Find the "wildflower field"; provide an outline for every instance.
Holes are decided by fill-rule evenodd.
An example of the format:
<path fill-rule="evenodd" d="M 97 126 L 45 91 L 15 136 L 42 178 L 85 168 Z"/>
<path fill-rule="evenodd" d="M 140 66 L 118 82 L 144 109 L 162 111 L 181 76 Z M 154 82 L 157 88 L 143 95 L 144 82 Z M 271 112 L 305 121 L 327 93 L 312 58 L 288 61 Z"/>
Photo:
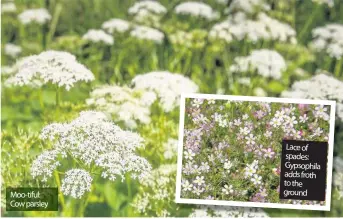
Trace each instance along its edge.
<path fill-rule="evenodd" d="M 339 0 L 225 0 L 192 1 L 176 0 L 145 1 L 124 0 L 2 0 L 1 5 L 1 211 L 2 216 L 101 216 L 108 217 L 151 216 L 218 217 L 343 216 L 343 13 L 343 3 Z M 337 104 L 334 150 L 334 166 L 331 212 L 321 212 L 231 207 L 198 206 L 175 203 L 176 165 L 180 96 L 182 92 L 258 96 L 286 97 L 335 100 Z M 274 135 L 285 135 L 279 130 L 259 130 L 248 123 L 264 122 L 268 126 L 280 126 L 281 106 L 270 106 L 270 114 L 267 106 L 254 106 L 227 105 L 214 102 L 215 111 L 196 119 L 190 130 L 206 121 L 218 124 L 224 132 L 232 122 L 233 135 L 242 137 L 244 146 L 239 147 L 239 140 L 211 138 L 213 148 L 224 150 L 227 144 L 232 153 L 250 149 L 251 156 L 239 168 L 233 160 L 222 160 L 231 171 L 227 177 L 234 178 L 236 169 L 241 171 L 244 179 L 245 167 L 260 165 L 259 150 L 263 150 L 263 161 L 269 176 L 268 186 L 259 190 L 255 186 L 266 173 L 257 172 L 257 177 L 246 179 L 247 187 L 255 194 L 244 195 L 244 185 L 232 184 L 218 188 L 218 197 L 231 198 L 231 192 L 241 192 L 240 199 L 247 200 L 263 198 L 277 202 L 277 167 L 273 165 L 280 150 L 276 145 L 265 145 L 261 148 L 250 148 L 248 141 L 253 141 L 257 132 L 262 132 L 274 142 Z M 5 210 L 5 191 L 6 187 L 57 187 L 59 191 L 59 211 L 41 211 L 11 212 Z M 284 106 L 294 114 L 282 113 L 293 124 L 292 137 L 325 139 L 328 129 L 325 115 L 330 109 L 312 105 L 305 113 L 299 106 Z M 236 111 L 238 118 L 224 118 L 220 116 L 220 105 Z M 194 180 L 202 184 L 201 174 L 184 175 L 190 183 Z M 190 110 L 197 111 L 190 101 Z M 198 195 L 187 191 L 186 196 Z M 207 149 L 200 143 L 199 150 Z M 210 194 L 198 193 L 203 198 Z M 262 121 L 257 121 L 256 116 L 261 117 Z M 204 163 L 202 170 L 208 169 Z"/>

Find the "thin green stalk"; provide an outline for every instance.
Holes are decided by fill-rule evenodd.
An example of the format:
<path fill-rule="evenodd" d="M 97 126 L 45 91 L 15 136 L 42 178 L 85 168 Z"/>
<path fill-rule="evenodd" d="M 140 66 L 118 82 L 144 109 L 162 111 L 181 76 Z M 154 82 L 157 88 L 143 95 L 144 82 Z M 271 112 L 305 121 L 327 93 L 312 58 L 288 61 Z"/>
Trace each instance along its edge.
<path fill-rule="evenodd" d="M 44 107 L 43 94 L 43 89 L 40 89 L 39 92 L 39 99 L 40 105 L 42 109 L 42 111 L 44 111 Z"/>
<path fill-rule="evenodd" d="M 61 99 L 60 94 L 60 89 L 57 85 L 56 91 L 56 95 L 55 98 L 56 108 L 59 108 L 60 104 L 60 97 Z"/>
<path fill-rule="evenodd" d="M 336 60 L 335 68 L 334 73 L 336 77 L 340 77 L 341 75 L 341 68 L 343 64 L 343 58 L 338 59 L 340 60 Z"/>
<path fill-rule="evenodd" d="M 298 41 L 304 40 L 303 39 L 304 35 L 307 33 L 308 33 L 310 27 L 313 22 L 313 21 L 318 14 L 321 10 L 319 9 L 321 9 L 321 5 L 319 4 L 317 4 L 316 8 L 314 10 L 311 14 L 311 15 L 307 20 L 301 31 L 298 36 Z"/>
<path fill-rule="evenodd" d="M 59 174 L 57 171 L 54 171 L 55 179 L 56 183 L 58 188 L 61 188 L 61 186 Z M 65 201 L 63 193 L 59 193 L 60 201 L 63 211 L 64 210 L 66 206 L 65 203 Z"/>
<path fill-rule="evenodd" d="M 132 191 L 131 184 L 131 180 L 129 176 L 126 177 L 127 184 L 128 196 L 129 202 L 131 202 L 132 198 Z M 127 215 L 128 217 L 130 212 L 129 210 L 129 206 L 127 209 Z"/>
<path fill-rule="evenodd" d="M 57 3 L 52 20 L 49 30 L 48 34 L 47 32 L 46 42 L 48 45 L 51 41 L 51 40 L 55 33 L 59 18 L 63 8 L 61 3 Z"/>

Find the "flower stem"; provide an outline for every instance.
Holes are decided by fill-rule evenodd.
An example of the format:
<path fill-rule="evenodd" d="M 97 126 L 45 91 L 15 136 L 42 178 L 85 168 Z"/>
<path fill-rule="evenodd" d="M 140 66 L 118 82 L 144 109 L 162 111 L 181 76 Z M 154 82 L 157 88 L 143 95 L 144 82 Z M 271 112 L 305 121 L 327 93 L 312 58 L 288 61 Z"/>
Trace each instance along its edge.
<path fill-rule="evenodd" d="M 60 104 L 60 90 L 58 86 L 57 85 L 56 92 L 55 100 L 56 104 L 56 108 L 59 108 Z"/>
<path fill-rule="evenodd" d="M 336 60 L 335 68 L 334 73 L 336 77 L 340 77 L 341 75 L 341 68 L 343 64 L 343 58 L 338 59 L 340 60 Z"/>
<path fill-rule="evenodd" d="M 60 192 L 59 194 L 61 206 L 62 206 L 62 213 L 66 208 L 65 201 L 63 193 Z M 55 179 L 57 185 L 60 190 L 61 187 L 60 179 L 58 171 L 54 171 Z"/>

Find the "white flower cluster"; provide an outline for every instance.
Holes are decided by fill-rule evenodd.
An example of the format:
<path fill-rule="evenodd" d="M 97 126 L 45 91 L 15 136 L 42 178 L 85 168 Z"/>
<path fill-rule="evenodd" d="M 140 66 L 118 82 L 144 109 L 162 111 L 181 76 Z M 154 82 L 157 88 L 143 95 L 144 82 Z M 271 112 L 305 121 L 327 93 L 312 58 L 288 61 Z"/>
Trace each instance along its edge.
<path fill-rule="evenodd" d="M 311 42 L 310 46 L 317 51 L 323 51 L 327 53 L 331 57 L 338 59 L 342 58 L 343 54 L 343 25 L 341 24 L 328 24 L 327 26 L 315 28 L 312 32 L 313 38 L 315 39 Z"/>
<path fill-rule="evenodd" d="M 269 10 L 270 8 L 270 6 L 264 2 L 266 1 L 264 0 L 233 0 L 230 4 L 229 8 L 228 8 L 227 12 L 232 13 L 232 12 L 241 11 L 245 13 L 249 13 L 250 14 L 255 12 L 259 9 L 265 10 Z"/>
<path fill-rule="evenodd" d="M 170 204 L 175 198 L 174 192 L 175 188 L 176 166 L 175 164 L 165 164 L 167 165 L 162 165 L 157 169 L 153 170 L 151 174 L 147 177 L 141 181 L 141 186 L 139 191 L 134 201 L 133 205 L 136 209 L 136 211 L 143 214 L 147 214 L 147 212 L 152 211 L 158 217 L 165 217 L 170 214 L 168 210 L 174 210 Z"/>
<path fill-rule="evenodd" d="M 133 30 L 130 33 L 131 36 L 139 39 L 144 40 L 152 41 L 156 43 L 160 44 L 163 42 L 164 38 L 164 33 L 156 29 L 150 27 L 144 26 L 135 26 Z"/>
<path fill-rule="evenodd" d="M 12 65 L 14 66 L 1 66 L 1 75 L 4 76 L 8 76 L 14 74 L 16 70 L 16 65 Z"/>
<path fill-rule="evenodd" d="M 87 31 L 88 32 L 84 34 L 82 38 L 85 40 L 91 41 L 92 42 L 97 43 L 101 42 L 107 45 L 112 45 L 114 44 L 114 40 L 113 36 L 112 36 L 108 34 L 102 30 L 91 29 Z"/>
<path fill-rule="evenodd" d="M 236 57 L 234 60 L 235 63 L 230 67 L 230 72 L 246 72 L 250 70 L 255 71 L 260 75 L 264 77 L 270 77 L 274 79 L 280 79 L 284 70 L 285 70 L 287 66 L 285 61 L 283 57 L 277 52 L 272 50 L 262 49 L 260 50 L 256 50 L 252 51 L 250 55 L 245 57 Z"/>
<path fill-rule="evenodd" d="M 165 112 L 169 112 L 179 105 L 180 95 L 182 93 L 194 93 L 198 91 L 198 86 L 191 80 L 182 75 L 165 71 L 157 71 L 155 72 L 151 72 L 141 75 L 137 75 L 134 79 L 133 77 L 132 83 L 136 89 L 140 89 L 145 90 L 152 91 L 156 93 L 159 99 L 161 106 Z"/>
<path fill-rule="evenodd" d="M 108 33 L 113 34 L 114 32 L 118 32 L 122 33 L 128 31 L 130 27 L 130 23 L 128 21 L 120 19 L 114 18 L 104 22 L 102 25 L 102 29 L 106 30 Z"/>
<path fill-rule="evenodd" d="M 9 13 L 16 12 L 17 9 L 15 4 L 12 2 L 3 2 L 5 3 L 1 3 L 1 14 L 5 13 Z"/>
<path fill-rule="evenodd" d="M 91 191 L 91 184 L 93 180 L 88 171 L 81 169 L 71 169 L 65 173 L 65 177 L 62 181 L 61 190 L 64 195 L 69 195 L 74 198 L 80 198 L 85 194 L 83 193 L 87 192 Z"/>
<path fill-rule="evenodd" d="M 315 76 L 307 80 L 299 81 L 295 82 L 292 86 L 290 90 L 282 92 L 281 96 L 286 97 L 295 98 L 322 99 L 326 100 L 326 99 L 338 101 L 336 103 L 337 110 L 336 111 L 336 116 L 342 120 L 343 120 L 343 82 L 331 76 L 322 73 Z"/>
<path fill-rule="evenodd" d="M 204 207 L 194 209 L 190 216 L 190 217 L 201 218 L 209 217 L 228 218 L 255 218 L 253 217 L 260 218 L 269 218 L 268 214 L 261 209 L 257 208 L 238 207 L 234 207 L 212 206 L 202 206 Z"/>
<path fill-rule="evenodd" d="M 51 16 L 46 8 L 39 8 L 37 9 L 30 9 L 26 10 L 20 14 L 19 15 L 18 17 L 20 22 L 25 25 L 28 24 L 33 23 L 44 24 L 51 20 Z"/>
<path fill-rule="evenodd" d="M 196 29 L 189 32 L 181 31 L 177 31 L 169 36 L 169 38 L 172 44 L 173 44 L 176 46 L 182 46 L 182 48 L 186 47 L 187 48 L 203 48 L 206 44 L 207 31 L 206 31 L 202 29 Z"/>
<path fill-rule="evenodd" d="M 49 83 L 55 84 L 68 90 L 73 87 L 76 82 L 83 81 L 88 82 L 94 80 L 94 75 L 83 65 L 77 62 L 75 56 L 67 52 L 63 52 L 50 50 L 43 52 L 38 55 L 29 56 L 24 58 L 17 63 L 18 72 L 14 75 L 8 79 L 6 81 L 7 86 L 18 86 L 31 85 L 33 82 L 38 81 L 45 84 Z"/>
<path fill-rule="evenodd" d="M 59 163 L 54 163 L 58 154 L 63 158 L 72 158 L 82 163 L 82 166 L 90 169 L 95 166 L 101 169 L 101 176 L 106 179 L 114 180 L 119 176 L 124 180 L 125 174 L 129 173 L 133 179 L 137 178 L 142 179 L 150 173 L 151 167 L 147 160 L 135 154 L 136 149 L 143 147 L 143 139 L 137 134 L 129 131 L 125 131 L 107 119 L 106 115 L 100 112 L 92 111 L 82 111 L 78 117 L 69 123 L 53 123 L 43 128 L 40 137 L 43 140 L 48 140 L 53 142 L 53 152 L 44 152 L 33 163 L 31 170 L 32 175 L 35 177 L 41 176 L 47 178 L 51 176 L 51 172 L 55 170 Z M 66 183 L 64 187 L 65 194 L 79 197 L 86 190 L 80 190 L 79 193 L 74 193 L 72 188 L 79 186 L 83 188 L 88 188 L 89 176 L 85 172 L 73 170 L 68 173 L 70 173 L 63 182 Z M 75 180 L 74 184 L 70 183 Z M 80 176 L 77 176 L 79 172 Z"/>
<path fill-rule="evenodd" d="M 133 6 L 128 9 L 128 13 L 131 15 L 135 16 L 135 19 L 144 19 L 151 16 L 164 14 L 168 11 L 167 10 L 163 5 L 156 1 L 147 0 L 145 1 L 136 2 Z"/>
<path fill-rule="evenodd" d="M 181 3 L 175 7 L 175 12 L 176 14 L 189 15 L 191 16 L 203 18 L 209 20 L 213 20 L 218 18 L 219 16 L 219 14 L 213 10 L 210 6 L 206 4 L 201 2 L 189 1 L 190 2 L 185 2 Z"/>
<path fill-rule="evenodd" d="M 242 13 L 238 13 L 233 16 L 231 16 L 226 20 L 220 23 L 214 25 L 210 31 L 209 35 L 211 39 L 220 39 L 229 42 L 233 40 L 242 40 L 245 38 L 253 42 L 256 42 L 260 40 L 273 40 L 277 41 L 284 42 L 296 43 L 296 33 L 294 29 L 289 25 L 281 22 L 268 16 L 264 13 L 259 13 L 257 16 L 257 20 L 252 20 L 246 19 L 246 15 Z"/>
<path fill-rule="evenodd" d="M 31 166 L 31 174 L 34 178 L 38 177 L 42 177 L 41 181 L 43 182 L 47 182 L 48 178 L 52 177 L 54 171 L 57 167 L 61 165 L 59 161 L 57 159 L 60 153 L 56 150 L 48 150 L 46 151 L 45 151 L 36 158 L 33 162 Z"/>
<path fill-rule="evenodd" d="M 5 43 L 4 52 L 5 54 L 13 58 L 16 58 L 22 51 L 21 47 L 11 43 L 7 43 L 6 45 Z"/>
<path fill-rule="evenodd" d="M 86 104 L 97 107 L 95 109 L 111 114 L 116 120 L 124 122 L 126 126 L 133 129 L 137 127 L 137 121 L 143 124 L 147 124 L 150 123 L 150 106 L 157 98 L 154 92 L 143 91 L 126 87 L 104 85 L 93 90 L 90 95 L 90 98 L 86 100 Z"/>
<path fill-rule="evenodd" d="M 177 153 L 178 141 L 177 139 L 170 138 L 167 142 L 163 144 L 164 152 L 165 150 L 164 155 L 165 159 L 169 160 L 175 157 L 176 157 Z"/>

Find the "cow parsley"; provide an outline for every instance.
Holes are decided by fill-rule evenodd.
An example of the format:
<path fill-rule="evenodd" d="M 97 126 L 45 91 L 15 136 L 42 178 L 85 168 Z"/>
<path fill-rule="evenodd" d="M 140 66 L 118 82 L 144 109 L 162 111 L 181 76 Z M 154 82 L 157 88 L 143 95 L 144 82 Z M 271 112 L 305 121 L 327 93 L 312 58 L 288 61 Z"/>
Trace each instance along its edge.
<path fill-rule="evenodd" d="M 1 14 L 6 13 L 12 13 L 17 11 L 16 5 L 12 2 L 4 2 L 6 3 L 1 3 Z"/>
<path fill-rule="evenodd" d="M 106 115 L 100 112 L 92 111 L 83 111 L 77 118 L 68 123 L 53 123 L 44 127 L 41 133 L 40 138 L 45 141 L 51 141 L 54 148 L 50 151 L 46 151 L 39 155 L 32 165 L 31 170 L 33 177 L 41 176 L 45 181 L 52 176 L 52 172 L 56 169 L 63 160 L 76 160 L 77 165 L 87 169 L 83 170 L 70 169 L 66 174 L 66 178 L 61 182 L 66 184 L 62 186 L 62 191 L 66 194 L 79 198 L 84 192 L 90 188 L 91 176 L 86 172 L 96 167 L 102 177 L 111 180 L 116 180 L 118 176 L 123 180 L 128 172 L 133 179 L 137 178 L 142 179 L 150 173 L 151 166 L 145 158 L 141 157 L 136 154 L 136 149 L 143 147 L 143 139 L 137 134 L 129 131 L 125 131 L 107 119 Z M 84 189 L 79 188 L 79 193 L 75 193 L 71 187 L 77 187 L 78 185 Z M 73 180 L 79 180 L 84 182 L 87 186 L 78 183 L 73 184 Z"/>
<path fill-rule="evenodd" d="M 180 94 L 184 92 L 187 93 L 193 93 L 198 91 L 198 86 L 191 80 L 179 74 L 169 72 L 165 71 L 158 71 L 154 72 L 150 72 L 142 75 L 137 75 L 132 81 L 133 86 L 138 89 L 141 89 L 155 92 L 157 94 L 161 106 L 165 112 L 169 112 L 179 105 Z"/>
<path fill-rule="evenodd" d="M 264 13 L 258 13 L 256 20 L 247 19 L 245 13 L 237 13 L 228 17 L 228 19 L 220 23 L 214 25 L 210 31 L 209 35 L 212 40 L 217 40 L 215 39 L 223 40 L 227 42 L 234 40 L 241 40 L 245 39 L 245 38 L 254 43 L 260 40 L 270 40 L 284 42 L 296 43 L 296 31 L 289 25 L 281 22 L 268 16 Z"/>
<path fill-rule="evenodd" d="M 233 0 L 230 4 L 230 5 L 227 11 L 228 12 L 230 13 L 238 11 L 242 11 L 242 12 L 251 14 L 262 9 L 263 10 L 270 10 L 270 6 L 264 2 L 266 1 L 264 0 Z"/>
<path fill-rule="evenodd" d="M 64 195 L 69 195 L 74 198 L 80 198 L 85 194 L 83 193 L 87 192 L 91 191 L 91 184 L 93 180 L 88 171 L 81 169 L 71 169 L 65 173 L 65 177 L 62 181 L 61 190 Z"/>
<path fill-rule="evenodd" d="M 213 10 L 210 6 L 206 4 L 201 2 L 189 1 L 190 2 L 185 2 L 181 3 L 175 7 L 175 12 L 176 14 L 189 15 L 195 17 L 203 18 L 207 20 L 213 20 L 218 18 L 219 16 L 219 14 Z"/>
<path fill-rule="evenodd" d="M 152 41 L 156 43 L 160 44 L 163 42 L 164 38 L 164 34 L 160 31 L 156 29 L 145 26 L 135 26 L 133 30 L 130 33 L 131 36 L 136 38 L 138 39 Z"/>
<path fill-rule="evenodd" d="M 102 29 L 106 30 L 109 33 L 113 34 L 115 32 L 120 32 L 120 33 L 128 31 L 130 27 L 130 23 L 127 21 L 120 19 L 114 18 L 104 22 L 102 25 Z"/>
<path fill-rule="evenodd" d="M 310 46 L 317 51 L 322 51 L 328 54 L 332 57 L 338 59 L 342 58 L 343 54 L 343 25 L 341 24 L 329 24 L 327 25 L 322 27 L 318 27 L 313 30 L 312 33 L 314 39 L 311 43 Z"/>
<path fill-rule="evenodd" d="M 256 50 L 252 51 L 250 55 L 245 57 L 236 57 L 234 60 L 235 63 L 230 67 L 230 72 L 246 72 L 250 70 L 255 71 L 260 75 L 264 77 L 270 77 L 276 79 L 280 79 L 284 70 L 285 70 L 287 66 L 285 61 L 283 57 L 277 52 L 272 50 L 262 49 L 260 50 Z"/>
<path fill-rule="evenodd" d="M 29 85 L 33 82 L 37 80 L 44 84 L 50 83 L 55 84 L 60 87 L 65 87 L 66 91 L 73 87 L 76 82 L 83 81 L 88 82 L 94 80 L 94 75 L 83 65 L 77 62 L 75 56 L 67 52 L 63 52 L 50 50 L 51 51 L 46 51 L 39 54 L 23 58 L 20 62 L 17 63 L 18 72 L 7 80 L 5 83 L 10 86 L 12 85 L 16 86 L 20 86 Z"/>
<path fill-rule="evenodd" d="M 138 193 L 134 201 L 133 205 L 138 213 L 145 215 L 153 215 L 158 217 L 167 216 L 176 209 L 177 209 L 177 205 L 174 201 L 175 197 L 175 185 L 176 169 L 176 165 L 171 164 L 169 165 L 162 165 L 157 169 L 153 170 L 151 174 L 143 180 L 141 182 Z"/>
<path fill-rule="evenodd" d="M 32 23 L 44 24 L 51 20 L 51 16 L 47 9 L 43 8 L 39 8 L 37 9 L 29 9 L 24 11 L 20 14 L 18 16 L 20 22 L 25 25 Z"/>
<path fill-rule="evenodd" d="M 93 90 L 90 95 L 90 98 L 86 100 L 87 104 L 93 106 L 97 109 L 111 114 L 115 120 L 124 122 L 125 125 L 130 128 L 137 128 L 137 122 L 144 124 L 150 123 L 150 105 L 156 100 L 156 96 L 154 92 L 149 92 L 133 89 L 127 87 L 113 86 L 104 85 Z"/>
<path fill-rule="evenodd" d="M 16 58 L 22 51 L 21 47 L 14 44 L 8 43 L 6 45 L 5 43 L 4 52 L 5 54 L 13 58 Z"/>
<path fill-rule="evenodd" d="M 282 92 L 281 96 L 285 97 L 298 98 L 317 99 L 332 100 L 338 101 L 336 103 L 337 110 L 336 111 L 336 116 L 342 120 L 343 120 L 343 96 L 341 95 L 343 92 L 343 82 L 329 75 L 321 73 L 321 74 L 316 75 L 309 79 L 308 80 L 298 81 L 293 84 L 290 90 Z"/>
<path fill-rule="evenodd" d="M 88 32 L 84 34 L 82 38 L 89 41 L 96 43 L 102 42 L 103 43 L 107 45 L 112 45 L 114 44 L 114 40 L 113 36 L 112 36 L 108 34 L 102 30 L 91 29 L 87 31 Z"/>

